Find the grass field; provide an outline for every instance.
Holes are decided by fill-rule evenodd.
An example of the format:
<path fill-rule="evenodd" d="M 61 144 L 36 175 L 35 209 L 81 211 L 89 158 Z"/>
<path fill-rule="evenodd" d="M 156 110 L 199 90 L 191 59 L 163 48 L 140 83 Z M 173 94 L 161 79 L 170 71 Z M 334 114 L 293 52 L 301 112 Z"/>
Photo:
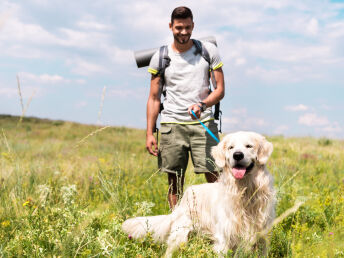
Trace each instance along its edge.
<path fill-rule="evenodd" d="M 0 122 L 0 257 L 22 256 L 37 257 L 102 257 L 106 256 L 121 257 L 158 257 L 163 255 L 167 246 L 155 243 L 149 237 L 137 241 L 131 239 L 121 231 L 121 223 L 128 217 L 139 215 L 163 214 L 169 212 L 167 201 L 167 177 L 157 171 L 156 160 L 145 151 L 145 131 L 120 127 L 108 127 L 104 128 L 61 121 L 54 121 L 31 118 L 25 118 L 18 124 L 19 118 L 2 115 Z M 274 151 L 267 166 L 275 179 L 275 187 L 278 193 L 277 215 L 281 214 L 299 201 L 305 202 L 299 209 L 276 225 L 269 234 L 270 242 L 269 257 L 344 257 L 344 141 L 308 138 L 285 138 L 281 136 L 268 138 L 274 145 Z M 214 257 L 211 242 L 205 236 L 193 234 L 188 245 L 182 245 L 174 257 Z M 185 186 L 204 182 L 204 177 L 195 176 L 189 167 Z M 258 253 L 244 254 L 239 251 L 235 252 L 229 251 L 228 258 L 235 254 L 239 257 L 257 257 Z"/>

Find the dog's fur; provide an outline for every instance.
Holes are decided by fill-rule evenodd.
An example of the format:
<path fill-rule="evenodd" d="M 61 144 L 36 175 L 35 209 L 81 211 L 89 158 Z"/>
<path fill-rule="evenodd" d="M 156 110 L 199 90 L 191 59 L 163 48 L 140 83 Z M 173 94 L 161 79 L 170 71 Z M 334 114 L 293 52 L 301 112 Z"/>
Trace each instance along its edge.
<path fill-rule="evenodd" d="M 131 218 L 125 221 L 122 226 L 124 231 L 134 238 L 144 237 L 149 232 L 156 241 L 167 242 L 168 247 L 166 252 L 166 256 L 171 256 L 173 251 L 183 242 L 187 242 L 189 232 L 195 230 L 208 234 L 214 241 L 214 250 L 220 255 L 225 254 L 229 248 L 234 249 L 241 244 L 250 247 L 258 241 L 257 235 L 271 226 L 274 216 L 275 196 L 272 177 L 267 170 L 265 165 L 273 149 L 272 144 L 259 134 L 251 132 L 237 132 L 226 136 L 219 144 L 212 149 L 212 154 L 218 167 L 224 169 L 218 181 L 219 182 L 190 186 L 185 192 L 180 202 L 170 215 Z"/>

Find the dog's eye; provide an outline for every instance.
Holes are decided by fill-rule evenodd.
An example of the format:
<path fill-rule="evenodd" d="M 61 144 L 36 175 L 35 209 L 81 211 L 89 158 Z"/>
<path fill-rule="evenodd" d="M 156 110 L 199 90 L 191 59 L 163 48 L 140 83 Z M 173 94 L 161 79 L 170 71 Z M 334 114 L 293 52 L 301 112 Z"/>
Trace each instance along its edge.
<path fill-rule="evenodd" d="M 233 149 L 234 147 L 235 146 L 230 146 L 229 149 Z"/>
<path fill-rule="evenodd" d="M 249 144 L 245 146 L 247 147 L 245 148 L 252 148 L 253 146 Z"/>

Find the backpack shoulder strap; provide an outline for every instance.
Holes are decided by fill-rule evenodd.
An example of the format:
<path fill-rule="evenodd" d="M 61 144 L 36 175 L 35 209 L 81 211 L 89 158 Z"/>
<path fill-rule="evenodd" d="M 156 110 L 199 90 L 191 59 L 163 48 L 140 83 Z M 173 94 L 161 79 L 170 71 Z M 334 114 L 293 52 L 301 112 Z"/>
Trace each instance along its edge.
<path fill-rule="evenodd" d="M 157 75 L 160 76 L 160 94 L 162 93 L 164 97 L 166 97 L 165 78 L 165 70 L 169 65 L 171 60 L 168 55 L 168 46 L 166 45 L 162 46 L 161 46 L 159 50 L 159 64 L 158 71 Z"/>
<path fill-rule="evenodd" d="M 200 54 L 208 63 L 210 67 L 210 57 L 209 53 L 205 47 L 203 45 L 201 41 L 194 39 L 192 39 L 194 44 L 196 48 L 195 54 Z"/>
<path fill-rule="evenodd" d="M 211 79 L 214 89 L 218 88 L 217 87 L 216 81 L 215 78 L 214 71 L 211 67 L 210 57 L 209 53 L 200 40 L 192 39 L 194 44 L 196 48 L 195 55 L 199 54 L 208 62 L 209 66 L 209 72 L 212 74 Z M 215 103 L 214 117 L 217 121 L 218 119 L 220 124 L 219 132 L 221 132 L 222 127 L 221 118 L 222 113 L 220 109 L 220 103 L 219 101 L 216 105 Z M 209 89 L 211 93 L 211 89 L 209 87 Z"/>
<path fill-rule="evenodd" d="M 168 67 L 170 62 L 170 59 L 168 55 L 168 49 L 167 45 L 163 45 L 165 46 L 161 46 L 159 50 L 159 60 L 158 75 L 163 76 L 165 71 L 166 67 Z"/>

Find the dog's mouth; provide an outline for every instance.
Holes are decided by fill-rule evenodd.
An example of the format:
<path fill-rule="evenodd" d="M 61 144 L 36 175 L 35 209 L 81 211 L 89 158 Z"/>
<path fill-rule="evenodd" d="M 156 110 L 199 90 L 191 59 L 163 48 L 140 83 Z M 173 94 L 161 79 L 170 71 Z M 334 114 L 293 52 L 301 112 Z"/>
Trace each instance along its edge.
<path fill-rule="evenodd" d="M 241 165 L 237 165 L 232 168 L 232 172 L 233 176 L 237 179 L 241 179 L 252 170 L 254 166 L 254 162 L 251 162 L 251 164 L 249 166 L 245 167 Z"/>

